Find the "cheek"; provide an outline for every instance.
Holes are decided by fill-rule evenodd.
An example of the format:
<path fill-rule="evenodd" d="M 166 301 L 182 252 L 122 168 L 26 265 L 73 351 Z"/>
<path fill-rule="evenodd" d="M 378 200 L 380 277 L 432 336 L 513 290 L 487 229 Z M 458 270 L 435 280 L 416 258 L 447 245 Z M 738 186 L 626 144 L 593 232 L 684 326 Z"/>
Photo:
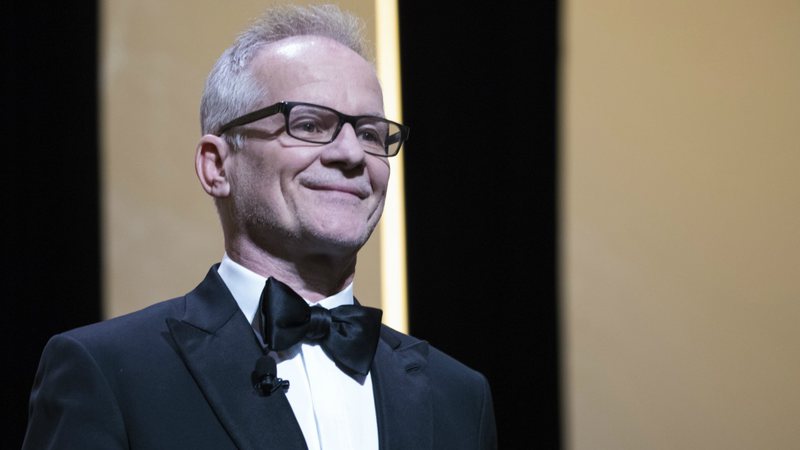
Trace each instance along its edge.
<path fill-rule="evenodd" d="M 253 157 L 243 158 L 240 162 L 242 165 L 240 172 L 243 176 L 243 181 L 254 187 L 261 191 L 265 191 L 272 195 L 274 191 L 278 191 L 286 183 L 287 179 L 291 177 L 291 173 L 295 170 L 289 162 L 283 160 L 273 152 L 257 148 L 245 150 L 253 150 L 259 153 Z"/>
<path fill-rule="evenodd" d="M 370 182 L 372 186 L 373 191 L 377 193 L 381 193 L 385 194 L 387 190 L 390 174 L 390 168 L 387 162 L 379 160 L 369 165 Z"/>
<path fill-rule="evenodd" d="M 279 189 L 280 184 L 272 165 L 260 158 L 242 157 L 237 163 L 235 170 L 231 171 L 232 192 L 240 207 L 253 208 L 259 210 L 265 207 L 264 202 L 274 202 L 276 193 Z M 250 151 L 249 147 L 243 151 Z"/>

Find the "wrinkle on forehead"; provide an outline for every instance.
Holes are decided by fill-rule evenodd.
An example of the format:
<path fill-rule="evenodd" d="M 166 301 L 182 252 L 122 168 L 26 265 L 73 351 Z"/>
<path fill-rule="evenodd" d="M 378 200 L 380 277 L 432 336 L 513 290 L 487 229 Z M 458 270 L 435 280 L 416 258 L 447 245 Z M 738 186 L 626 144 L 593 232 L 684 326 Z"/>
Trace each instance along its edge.
<path fill-rule="evenodd" d="M 341 48 L 356 56 L 370 66 L 375 65 L 363 57 L 363 56 L 346 45 L 334 39 L 325 36 L 309 34 L 310 35 L 301 35 L 289 37 L 278 40 L 266 45 L 266 47 L 274 47 L 276 54 L 282 54 L 286 56 L 295 56 L 305 50 L 312 48 L 320 48 L 324 49 Z"/>
<path fill-rule="evenodd" d="M 319 36 L 295 36 L 271 43 L 263 47 L 254 59 L 252 70 L 264 84 L 271 101 L 309 101 L 302 98 L 278 98 L 277 95 L 282 95 L 289 91 L 307 90 L 314 93 L 313 85 L 330 83 L 338 79 L 342 86 L 353 86 L 358 83 L 359 90 L 369 90 L 374 92 L 380 104 L 372 111 L 360 111 L 356 113 L 383 116 L 382 92 L 374 66 L 351 49 L 332 39 Z"/>
<path fill-rule="evenodd" d="M 301 63 L 307 58 L 312 58 L 311 54 L 316 56 L 308 66 L 314 66 L 325 60 L 330 60 L 332 55 L 338 54 L 338 58 L 345 54 L 348 59 L 352 59 L 369 68 L 372 73 L 377 73 L 373 64 L 369 62 L 360 55 L 348 47 L 333 39 L 321 36 L 311 35 L 300 35 L 279 40 L 266 45 L 260 49 L 255 59 L 256 65 L 264 65 L 266 61 L 274 58 L 274 63 Z"/>
<path fill-rule="evenodd" d="M 306 51 L 310 48 L 319 47 L 326 45 L 330 47 L 332 45 L 341 45 L 330 39 L 317 36 L 296 36 L 287 38 L 272 43 L 267 47 L 272 47 L 275 55 L 290 58 L 296 57 L 300 56 L 302 52 Z"/>

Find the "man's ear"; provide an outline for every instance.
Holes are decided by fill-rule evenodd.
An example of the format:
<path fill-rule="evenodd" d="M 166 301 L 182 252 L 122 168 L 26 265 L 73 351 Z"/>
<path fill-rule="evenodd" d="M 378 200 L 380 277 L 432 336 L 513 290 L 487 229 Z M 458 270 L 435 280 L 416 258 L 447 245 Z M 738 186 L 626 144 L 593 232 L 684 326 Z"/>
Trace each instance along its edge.
<path fill-rule="evenodd" d="M 196 173 L 204 190 L 210 195 L 216 198 L 220 198 L 227 197 L 230 193 L 230 183 L 225 168 L 225 161 L 231 154 L 232 150 L 226 141 L 218 136 L 207 134 L 201 138 L 196 149 L 195 162 Z"/>

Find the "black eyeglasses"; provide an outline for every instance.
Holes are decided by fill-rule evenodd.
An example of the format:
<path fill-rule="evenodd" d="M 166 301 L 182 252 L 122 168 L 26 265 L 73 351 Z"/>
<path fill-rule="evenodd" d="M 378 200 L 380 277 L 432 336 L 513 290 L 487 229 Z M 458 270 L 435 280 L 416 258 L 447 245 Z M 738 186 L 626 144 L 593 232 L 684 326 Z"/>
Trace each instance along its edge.
<path fill-rule="evenodd" d="M 408 139 L 410 127 L 376 116 L 350 116 L 327 107 L 308 103 L 283 101 L 239 117 L 221 126 L 215 135 L 220 136 L 234 127 L 243 125 L 280 113 L 284 115 L 287 134 L 295 139 L 316 144 L 326 144 L 334 141 L 345 123 L 351 124 L 364 151 L 369 154 L 386 157 L 397 155 L 403 142 Z"/>

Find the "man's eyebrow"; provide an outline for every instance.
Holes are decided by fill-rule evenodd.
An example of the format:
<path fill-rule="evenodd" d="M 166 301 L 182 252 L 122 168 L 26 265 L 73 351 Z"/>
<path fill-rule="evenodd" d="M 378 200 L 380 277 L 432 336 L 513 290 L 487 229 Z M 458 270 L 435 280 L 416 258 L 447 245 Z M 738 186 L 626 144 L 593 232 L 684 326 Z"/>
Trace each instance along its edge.
<path fill-rule="evenodd" d="M 371 116 L 383 118 L 385 119 L 386 118 L 384 113 L 382 112 L 372 112 L 364 114 L 361 115 L 367 116 Z"/>

